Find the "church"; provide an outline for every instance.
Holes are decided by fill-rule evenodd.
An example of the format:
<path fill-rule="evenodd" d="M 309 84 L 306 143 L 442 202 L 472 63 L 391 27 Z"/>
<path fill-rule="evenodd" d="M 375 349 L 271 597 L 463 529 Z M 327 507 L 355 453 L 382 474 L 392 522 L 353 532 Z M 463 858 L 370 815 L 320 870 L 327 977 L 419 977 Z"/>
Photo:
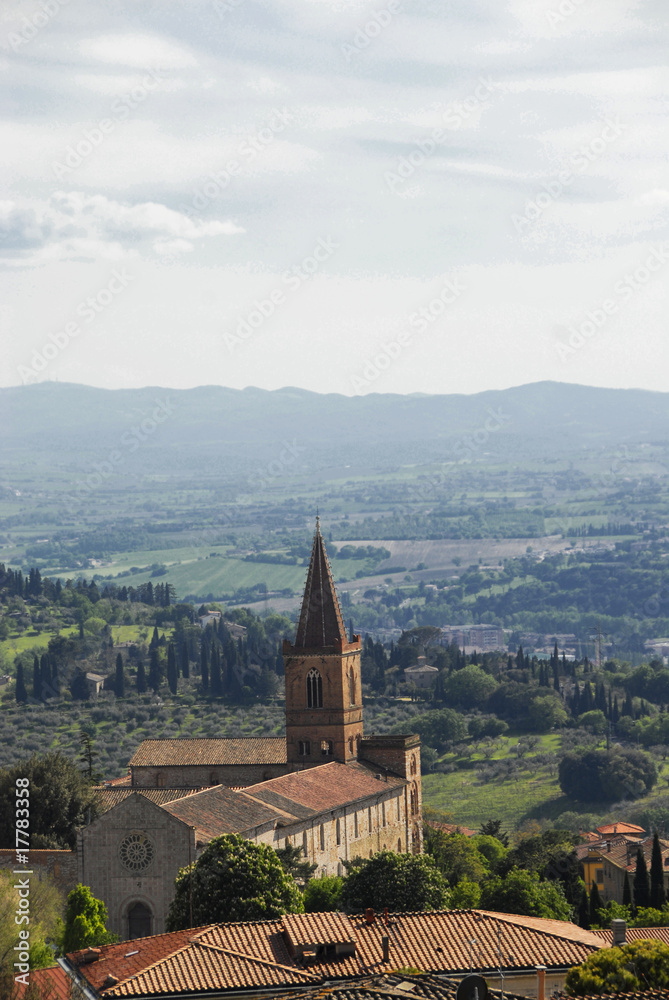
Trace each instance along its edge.
<path fill-rule="evenodd" d="M 318 518 L 295 641 L 284 641 L 286 738 L 144 740 L 130 761 L 128 777 L 99 790 L 102 813 L 78 834 L 78 879 L 108 906 L 108 929 L 125 940 L 163 932 L 178 870 L 196 860 L 210 839 L 229 832 L 277 848 L 296 845 L 317 868 L 315 875 L 343 873 L 343 861 L 381 851 L 422 852 L 420 741 L 417 735 L 364 736 L 361 681 L 361 636 L 347 637 Z"/>

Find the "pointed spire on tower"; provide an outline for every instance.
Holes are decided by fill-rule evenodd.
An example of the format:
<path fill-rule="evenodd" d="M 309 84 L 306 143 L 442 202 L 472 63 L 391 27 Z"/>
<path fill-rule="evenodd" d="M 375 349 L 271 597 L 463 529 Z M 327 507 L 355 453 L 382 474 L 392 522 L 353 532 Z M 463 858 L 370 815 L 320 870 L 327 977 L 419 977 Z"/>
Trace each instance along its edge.
<path fill-rule="evenodd" d="M 317 514 L 312 551 L 300 616 L 295 639 L 294 647 L 305 648 L 333 647 L 347 644 L 348 640 L 340 609 L 333 579 L 320 529 L 320 518 Z"/>

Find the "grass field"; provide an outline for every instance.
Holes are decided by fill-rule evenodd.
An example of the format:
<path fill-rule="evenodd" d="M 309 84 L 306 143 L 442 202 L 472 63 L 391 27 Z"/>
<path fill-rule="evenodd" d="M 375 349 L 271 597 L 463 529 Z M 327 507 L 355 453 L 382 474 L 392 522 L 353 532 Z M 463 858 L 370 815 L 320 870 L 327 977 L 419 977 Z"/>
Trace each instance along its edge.
<path fill-rule="evenodd" d="M 475 753 L 466 767 L 448 774 L 438 773 L 427 774 L 423 778 L 423 803 L 425 807 L 452 815 L 453 821 L 476 829 L 487 819 L 500 818 L 508 829 L 518 828 L 527 820 L 555 820 L 565 811 L 601 814 L 602 820 L 609 816 L 606 806 L 576 802 L 563 795 L 559 787 L 557 774 L 552 774 L 546 765 L 533 773 L 526 769 L 509 779 L 498 779 L 483 784 L 474 765 L 483 758 Z M 669 778 L 669 762 L 658 762 L 659 780 L 650 794 L 634 802 L 634 809 L 642 809 L 660 796 L 666 795 Z M 528 762 L 537 753 L 553 752 L 558 749 L 559 737 L 556 733 L 543 736 L 535 752 L 527 755 Z M 516 739 L 504 737 L 502 747 L 494 759 L 499 760 L 514 756 L 509 750 Z"/>

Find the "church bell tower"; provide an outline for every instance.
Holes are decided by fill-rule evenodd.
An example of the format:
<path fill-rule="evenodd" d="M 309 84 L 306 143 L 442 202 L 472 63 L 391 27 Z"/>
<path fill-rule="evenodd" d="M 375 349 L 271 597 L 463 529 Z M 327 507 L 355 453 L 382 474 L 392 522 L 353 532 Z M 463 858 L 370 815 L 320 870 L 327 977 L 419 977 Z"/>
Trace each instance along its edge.
<path fill-rule="evenodd" d="M 363 732 L 361 678 L 361 636 L 347 637 L 317 516 L 310 562 L 300 616 L 294 642 L 284 640 L 283 653 L 285 667 L 287 759 L 289 763 L 311 766 L 333 760 L 344 762 L 356 760 Z"/>

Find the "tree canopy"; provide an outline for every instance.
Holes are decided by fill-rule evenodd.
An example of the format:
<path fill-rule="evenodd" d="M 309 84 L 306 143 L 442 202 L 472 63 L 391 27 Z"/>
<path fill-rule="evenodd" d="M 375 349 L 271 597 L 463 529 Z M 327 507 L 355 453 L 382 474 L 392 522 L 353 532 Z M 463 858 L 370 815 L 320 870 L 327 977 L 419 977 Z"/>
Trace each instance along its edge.
<path fill-rule="evenodd" d="M 516 867 L 510 870 L 504 877 L 496 876 L 484 882 L 481 890 L 480 905 L 483 909 L 563 920 L 569 920 L 571 916 L 571 908 L 565 896 L 561 883 L 554 881 L 541 881 L 538 873 L 523 870 Z"/>
<path fill-rule="evenodd" d="M 93 896 L 90 888 L 79 883 L 68 895 L 61 949 L 64 953 L 111 943 L 118 940 L 118 936 L 108 933 L 106 926 L 108 912 L 104 903 Z"/>
<path fill-rule="evenodd" d="M 18 778 L 29 779 L 30 801 L 30 843 L 32 848 L 74 848 L 76 841 L 76 828 L 95 817 L 98 809 L 95 794 L 75 763 L 59 752 L 50 752 L 41 757 L 36 755 L 11 767 L 0 770 L 0 843 L 11 845 L 14 841 L 15 804 L 15 783 Z"/>
<path fill-rule="evenodd" d="M 632 992 L 669 986 L 669 946 L 655 940 L 640 940 L 617 947 L 604 948 L 594 953 L 581 965 L 570 969 L 566 977 L 565 986 L 568 993 L 578 996 L 607 993 Z"/>
<path fill-rule="evenodd" d="M 285 872 L 275 851 L 269 846 L 248 841 L 236 834 L 228 834 L 212 839 L 196 862 L 181 869 L 177 875 L 175 895 L 168 914 L 167 930 L 175 930 L 214 922 L 268 919 L 276 918 L 286 913 L 303 911 L 302 895 L 293 878 Z"/>
<path fill-rule="evenodd" d="M 590 750 L 566 753 L 559 763 L 559 777 L 560 787 L 564 794 L 581 801 L 609 802 L 623 799 L 638 798 L 651 790 L 657 781 L 658 774 L 655 762 L 645 753 L 632 749 L 616 749 L 611 751 L 601 750 Z"/>
<path fill-rule="evenodd" d="M 379 910 L 407 911 L 441 909 L 449 906 L 449 892 L 447 883 L 431 857 L 424 855 L 399 854 L 389 851 L 382 851 L 367 859 L 357 858 L 345 863 L 348 873 L 343 885 L 341 900 L 344 908 L 351 912 L 361 912 L 370 907 Z"/>

